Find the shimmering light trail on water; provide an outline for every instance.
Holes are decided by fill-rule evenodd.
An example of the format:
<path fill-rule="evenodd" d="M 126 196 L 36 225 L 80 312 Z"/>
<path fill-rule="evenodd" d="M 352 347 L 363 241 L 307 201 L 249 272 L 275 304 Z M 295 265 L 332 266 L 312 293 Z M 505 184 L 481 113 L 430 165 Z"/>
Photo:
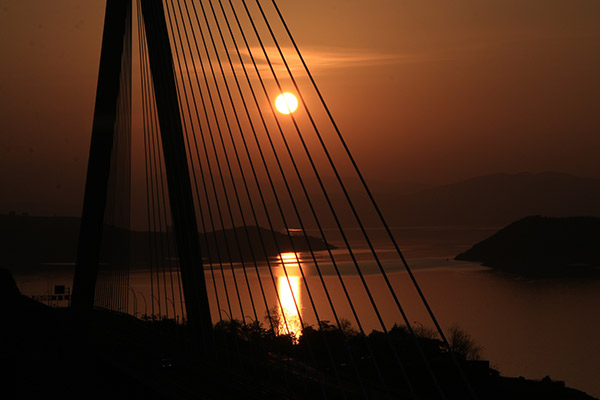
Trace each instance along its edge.
<path fill-rule="evenodd" d="M 278 290 L 282 306 L 279 310 L 279 323 L 278 328 L 280 333 L 287 333 L 297 338 L 300 336 L 301 332 L 300 316 L 299 315 L 296 306 L 301 310 L 300 293 L 300 277 L 290 276 L 287 278 L 283 276 L 278 278 Z"/>
<path fill-rule="evenodd" d="M 302 328 L 298 311 L 302 312 L 300 276 L 298 270 L 301 261 L 299 253 L 289 252 L 287 253 L 281 253 L 278 257 L 282 270 L 283 275 L 278 277 L 277 291 L 281 302 L 281 307 L 278 308 L 278 327 L 279 333 L 286 333 L 291 335 L 296 338 L 300 336 Z"/>

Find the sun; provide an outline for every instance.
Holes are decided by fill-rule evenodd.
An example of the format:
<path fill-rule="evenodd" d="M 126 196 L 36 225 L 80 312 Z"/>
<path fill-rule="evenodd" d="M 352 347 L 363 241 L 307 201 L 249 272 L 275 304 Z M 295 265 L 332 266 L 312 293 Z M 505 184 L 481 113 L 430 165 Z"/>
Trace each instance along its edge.
<path fill-rule="evenodd" d="M 292 113 L 297 110 L 298 105 L 298 101 L 296 97 L 292 94 L 287 92 L 281 94 L 276 98 L 275 102 L 275 106 L 278 111 L 283 114 L 288 114 Z"/>

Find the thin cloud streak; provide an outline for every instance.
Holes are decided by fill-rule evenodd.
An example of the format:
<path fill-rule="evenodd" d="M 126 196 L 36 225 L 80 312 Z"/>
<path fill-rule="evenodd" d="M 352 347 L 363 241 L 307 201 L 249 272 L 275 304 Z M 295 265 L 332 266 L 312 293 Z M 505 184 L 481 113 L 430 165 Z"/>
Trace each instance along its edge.
<path fill-rule="evenodd" d="M 337 48 L 333 49 L 305 49 L 301 50 L 302 56 L 306 64 L 311 71 L 321 71 L 407 64 L 421 63 L 446 60 L 456 57 L 448 52 L 440 52 L 440 54 L 407 54 L 376 52 L 360 49 Z M 304 71 L 304 66 L 294 47 L 282 47 L 281 52 L 285 58 L 284 62 L 279 51 L 275 46 L 266 47 L 264 52 L 258 45 L 249 50 L 245 48 L 239 50 L 243 62 L 241 62 L 236 49 L 219 49 L 219 59 L 225 72 L 229 75 L 231 71 L 226 51 L 229 53 L 229 57 L 236 73 L 243 73 L 243 69 L 252 74 L 255 69 L 252 58 L 260 74 L 266 73 L 267 79 L 270 72 L 269 61 L 276 74 L 287 72 L 286 64 L 292 72 Z M 209 62 L 217 72 L 220 68 L 213 50 L 208 58 L 203 54 L 203 62 L 207 70 Z M 184 62 L 182 67 L 193 71 L 193 65 L 200 71 L 201 62 L 196 56 L 193 61 L 189 59 Z"/>
<path fill-rule="evenodd" d="M 450 54 L 406 54 L 375 52 L 361 49 L 334 48 L 336 49 L 301 49 L 302 56 L 306 64 L 311 71 L 321 71 L 382 66 L 391 65 L 409 64 L 445 60 L 451 58 Z M 244 68 L 251 75 L 255 70 L 254 62 L 260 74 L 267 74 L 263 77 L 269 78 L 270 70 L 269 61 L 276 74 L 287 72 L 286 63 L 292 73 L 305 70 L 300 58 L 293 47 L 282 47 L 281 52 L 285 60 L 285 64 L 277 47 L 266 47 L 264 52 L 258 45 L 249 50 L 245 48 L 239 50 L 243 62 L 241 62 L 236 49 L 219 49 L 219 59 L 227 75 L 232 74 L 226 51 L 236 73 L 243 73 Z M 193 60 L 187 59 L 181 67 L 193 72 L 194 66 L 199 71 L 203 62 L 207 72 L 211 63 L 215 71 L 219 70 L 217 58 L 213 50 L 208 58 L 204 53 L 202 63 L 196 56 Z"/>
<path fill-rule="evenodd" d="M 335 48 L 333 49 L 302 49 L 302 55 L 306 63 L 311 70 L 321 70 L 347 68 L 354 68 L 411 63 L 426 62 L 440 58 L 431 55 L 407 54 L 383 53 L 360 49 Z M 269 68 L 268 59 L 276 72 L 284 71 L 286 68 L 278 49 L 274 47 L 265 48 L 265 52 L 259 47 L 251 48 L 251 52 L 258 67 L 261 71 Z M 304 68 L 298 55 L 293 46 L 280 49 L 291 71 L 303 70 Z M 240 50 L 247 69 L 254 69 L 247 49 Z M 231 55 L 237 57 L 236 69 L 241 67 L 237 53 Z"/>

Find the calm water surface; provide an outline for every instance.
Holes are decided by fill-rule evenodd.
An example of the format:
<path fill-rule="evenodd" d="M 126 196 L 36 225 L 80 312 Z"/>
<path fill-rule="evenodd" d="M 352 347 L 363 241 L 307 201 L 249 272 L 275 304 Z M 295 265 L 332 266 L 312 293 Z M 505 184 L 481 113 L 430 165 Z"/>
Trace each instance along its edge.
<path fill-rule="evenodd" d="M 451 257 L 494 232 L 494 228 L 473 230 L 440 228 L 436 229 L 411 228 L 395 232 L 417 280 L 439 322 L 445 330 L 455 323 L 472 335 L 476 342 L 483 347 L 483 356 L 505 376 L 523 376 L 538 380 L 546 375 L 600 398 L 600 320 L 597 313 L 600 308 L 600 279 L 526 279 L 502 274 L 474 264 L 452 261 Z M 266 325 L 266 309 L 271 307 L 278 317 L 280 330 L 300 331 L 301 324 L 315 324 L 317 314 L 321 320 L 335 321 L 322 281 L 324 281 L 338 316 L 349 320 L 356 329 L 357 324 L 342 286 L 346 287 L 364 330 L 382 330 L 368 293 L 347 252 L 339 249 L 334 252 L 337 267 L 343 275 L 339 279 L 326 251 L 315 254 L 320 268 L 315 267 L 310 254 L 284 253 L 270 263 L 271 269 L 265 262 L 258 266 L 260 281 L 252 263 L 246 263 L 246 274 L 240 264 L 220 266 L 216 264 L 205 270 L 213 320 L 233 318 L 251 320 L 257 318 Z M 382 264 L 410 322 L 418 325 L 433 326 L 408 275 L 388 244 L 377 240 L 377 249 Z M 178 316 L 182 314 L 178 290 L 166 295 L 167 300 L 150 287 L 150 270 L 135 270 L 130 277 L 129 312 L 136 315 L 157 313 L 160 302 L 162 315 Z M 375 261 L 367 258 L 364 245 L 357 245 L 355 255 L 359 260 L 366 285 L 387 327 L 404 322 Z M 23 294 L 46 294 L 55 285 L 72 283 L 72 268 L 50 266 L 34 274 L 14 274 Z M 261 285 L 267 299 L 267 307 L 261 295 Z M 161 278 L 153 272 L 153 282 Z M 240 294 L 238 299 L 235 289 L 236 283 Z M 177 275 L 173 279 L 177 288 Z"/>

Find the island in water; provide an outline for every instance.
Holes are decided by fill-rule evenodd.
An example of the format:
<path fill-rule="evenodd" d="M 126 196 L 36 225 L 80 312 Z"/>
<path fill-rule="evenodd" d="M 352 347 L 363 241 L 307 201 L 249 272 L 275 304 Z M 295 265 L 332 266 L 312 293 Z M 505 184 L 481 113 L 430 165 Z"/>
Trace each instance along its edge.
<path fill-rule="evenodd" d="M 546 276 L 557 275 L 600 275 L 600 218 L 579 216 L 575 217 L 555 218 L 539 216 L 528 216 L 510 224 L 486 239 L 476 244 L 468 250 L 456 256 L 456 260 L 480 262 L 484 265 L 498 270 L 525 275 L 542 275 Z"/>

